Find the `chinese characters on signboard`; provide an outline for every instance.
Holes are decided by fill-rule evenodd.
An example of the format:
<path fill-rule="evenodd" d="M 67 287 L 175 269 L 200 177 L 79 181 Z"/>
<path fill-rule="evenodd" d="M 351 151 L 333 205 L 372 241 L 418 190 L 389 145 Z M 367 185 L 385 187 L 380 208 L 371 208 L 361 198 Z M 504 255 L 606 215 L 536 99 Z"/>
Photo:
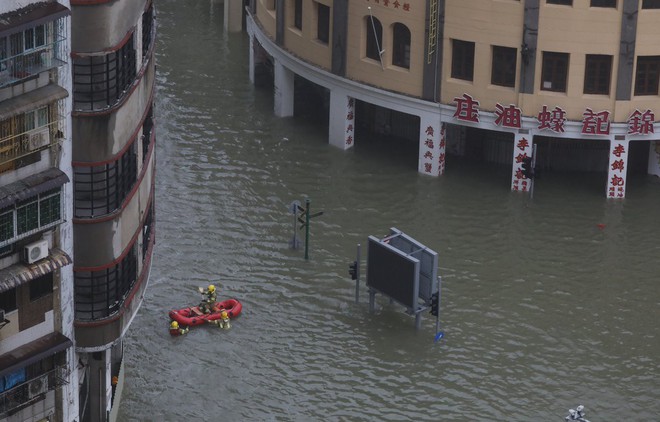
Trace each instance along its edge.
<path fill-rule="evenodd" d="M 606 110 L 595 111 L 590 108 L 586 108 L 582 116 L 581 133 L 585 135 L 609 135 L 611 126 L 610 112 Z M 537 130 L 547 130 L 557 133 L 565 132 L 566 111 L 557 105 L 551 109 L 544 104 L 537 116 Z M 655 117 L 653 112 L 648 109 L 644 111 L 635 110 L 629 117 L 627 121 L 629 135 L 645 135 L 654 134 L 654 125 Z M 455 111 L 453 117 L 459 120 L 470 122 L 479 122 L 479 101 L 465 92 L 461 97 L 454 97 Z M 505 106 L 497 102 L 495 112 L 495 119 L 493 123 L 497 126 L 518 129 L 522 128 L 522 110 L 513 104 Z"/>
<path fill-rule="evenodd" d="M 523 136 L 516 135 L 516 144 L 514 150 L 514 171 L 512 185 L 512 189 L 515 191 L 521 191 L 525 192 L 530 189 L 532 181 L 526 178 L 522 170 L 522 164 L 524 160 L 532 155 L 532 144 Z"/>

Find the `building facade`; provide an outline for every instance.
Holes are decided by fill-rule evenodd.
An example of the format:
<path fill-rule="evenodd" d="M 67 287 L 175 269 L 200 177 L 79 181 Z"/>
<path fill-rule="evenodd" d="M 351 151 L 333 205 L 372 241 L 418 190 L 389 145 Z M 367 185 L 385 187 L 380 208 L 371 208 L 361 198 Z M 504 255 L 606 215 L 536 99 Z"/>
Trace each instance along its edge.
<path fill-rule="evenodd" d="M 83 421 L 104 421 L 116 419 L 123 382 L 123 339 L 142 302 L 149 277 L 154 240 L 155 144 L 154 118 L 155 60 L 155 18 L 153 0 L 71 0 L 72 131 L 73 214 L 75 331 L 75 346 L 80 358 L 80 414 Z"/>
<path fill-rule="evenodd" d="M 0 421 L 78 421 L 78 374 L 77 359 L 73 345 L 74 336 L 73 245 L 72 206 L 73 202 L 71 128 L 70 118 L 72 83 L 70 75 L 70 6 L 68 1 L 5 0 L 0 3 Z"/>
<path fill-rule="evenodd" d="M 582 172 L 602 173 L 607 198 L 625 198 L 627 179 L 634 175 L 660 175 L 660 129 L 654 113 L 660 113 L 659 77 L 660 73 L 660 0 L 251 0 L 247 2 L 246 28 L 250 37 L 250 79 L 265 63 L 273 72 L 276 115 L 293 116 L 295 85 L 302 78 L 328 91 L 329 143 L 345 150 L 360 142 L 361 127 L 373 135 L 398 137 L 414 141 L 418 150 L 418 172 L 434 176 L 442 175 L 453 157 L 477 157 L 480 161 L 511 165 L 511 190 L 529 191 L 533 183 L 524 163 L 532 159 L 536 168 L 577 171 L 576 184 Z"/>
<path fill-rule="evenodd" d="M 154 215 L 155 137 L 153 112 L 155 77 L 155 15 L 152 0 L 5 0 L 0 3 L 0 421 L 116 421 L 123 384 L 123 339 L 141 304 L 148 281 L 154 240 Z"/>

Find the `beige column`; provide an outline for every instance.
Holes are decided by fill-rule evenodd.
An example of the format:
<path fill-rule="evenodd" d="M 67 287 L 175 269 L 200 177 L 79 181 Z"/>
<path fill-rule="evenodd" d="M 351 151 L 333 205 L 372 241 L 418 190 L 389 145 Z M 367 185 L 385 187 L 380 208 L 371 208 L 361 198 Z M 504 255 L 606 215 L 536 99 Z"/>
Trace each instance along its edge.
<path fill-rule="evenodd" d="M 243 14 L 242 0 L 224 0 L 224 30 L 227 32 L 238 32 L 242 31 L 242 12 Z"/>

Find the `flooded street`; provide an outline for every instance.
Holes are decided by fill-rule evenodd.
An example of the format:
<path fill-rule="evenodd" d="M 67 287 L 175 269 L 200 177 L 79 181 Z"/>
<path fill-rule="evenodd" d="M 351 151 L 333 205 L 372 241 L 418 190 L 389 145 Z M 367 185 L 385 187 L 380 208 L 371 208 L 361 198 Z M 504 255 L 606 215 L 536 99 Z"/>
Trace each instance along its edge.
<path fill-rule="evenodd" d="M 327 129 L 306 118 L 275 118 L 272 90 L 253 86 L 248 79 L 248 39 L 245 33 L 225 34 L 222 2 L 206 0 L 156 0 L 158 30 L 156 232 L 153 269 L 145 300 L 126 337 L 124 396 L 119 418 L 124 421 L 224 420 L 251 421 L 562 421 L 568 409 L 584 403 L 590 422 L 657 420 L 660 413 L 660 221 L 660 181 L 652 176 L 629 183 L 625 201 L 606 200 L 604 179 L 595 176 L 575 185 L 570 174 L 548 174 L 537 183 L 533 197 L 509 191 L 510 169 L 447 160 L 447 174 L 437 179 L 418 174 L 416 166 L 372 142 L 356 143 L 355 149 L 344 152 L 327 144 Z M 364 282 L 359 303 L 355 304 L 355 285 L 347 272 L 360 242 L 365 257 L 368 235 L 385 236 L 391 227 L 398 228 L 439 253 L 439 274 L 443 279 L 441 325 L 446 337 L 434 344 L 435 320 L 425 313 L 420 331 L 402 308 L 377 295 L 376 311 L 370 314 Z M 235 298 L 243 303 L 243 312 L 228 332 L 211 326 L 195 327 L 184 337 L 170 337 L 168 311 L 199 303 L 198 286 L 219 285 L 218 299 Z M 310 260 L 288 246 L 293 232 L 289 203 L 311 199 L 311 210 L 325 213 L 311 221 Z"/>

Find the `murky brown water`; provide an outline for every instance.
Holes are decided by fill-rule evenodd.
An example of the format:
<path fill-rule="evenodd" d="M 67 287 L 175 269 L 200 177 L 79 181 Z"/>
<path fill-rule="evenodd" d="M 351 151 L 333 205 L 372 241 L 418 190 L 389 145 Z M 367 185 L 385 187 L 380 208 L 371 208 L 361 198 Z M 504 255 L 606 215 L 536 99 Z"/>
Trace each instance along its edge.
<path fill-rule="evenodd" d="M 646 177 L 629 184 L 625 202 L 607 201 L 597 176 L 576 186 L 568 175 L 550 174 L 538 181 L 533 200 L 507 190 L 510 171 L 448 161 L 448 174 L 440 178 L 422 177 L 415 167 L 371 143 L 345 153 L 326 144 L 325 130 L 303 119 L 279 119 L 272 116 L 272 92 L 253 87 L 247 77 L 247 35 L 223 33 L 222 3 L 208 0 L 158 0 L 158 70 L 157 243 L 150 287 L 126 341 L 126 385 L 119 419 L 127 421 L 198 420 L 293 421 L 562 421 L 568 409 L 584 403 L 592 422 L 659 420 L 660 414 L 660 245 L 660 181 Z M 354 285 L 347 272 L 358 242 L 365 245 L 368 235 L 383 235 L 395 226 L 438 252 L 443 283 L 442 326 L 446 338 L 434 344 L 435 323 L 426 315 L 419 333 L 404 310 L 378 296 L 376 313 L 370 314 L 364 284 L 360 304 L 354 304 Z M 245 309 L 228 332 L 208 327 L 195 328 L 183 338 L 169 337 L 167 311 L 199 301 L 196 287 L 219 281 L 221 298 L 238 297 Z M 312 199 L 312 211 L 323 210 L 324 215 L 313 220 L 309 262 L 287 246 L 293 230 L 288 204 L 308 197 Z"/>

